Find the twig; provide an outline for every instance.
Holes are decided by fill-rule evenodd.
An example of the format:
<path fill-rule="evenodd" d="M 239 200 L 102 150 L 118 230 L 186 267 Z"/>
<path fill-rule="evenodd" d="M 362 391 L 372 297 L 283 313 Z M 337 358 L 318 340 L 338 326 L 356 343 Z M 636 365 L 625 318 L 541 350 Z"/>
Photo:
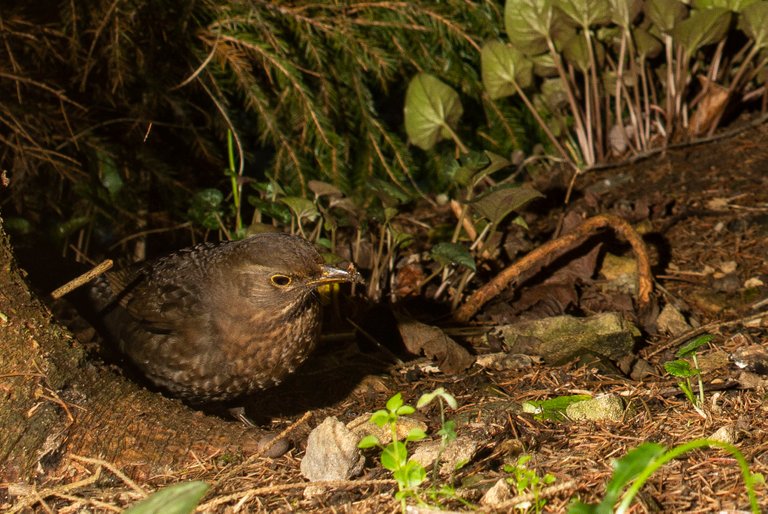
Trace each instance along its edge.
<path fill-rule="evenodd" d="M 51 294 L 52 299 L 59 299 L 73 290 L 81 286 L 110 269 L 113 265 L 113 260 L 107 259 L 89 271 L 70 281 L 55 290 Z"/>
<path fill-rule="evenodd" d="M 305 413 L 300 419 L 293 423 L 281 432 L 274 438 L 266 444 L 259 448 L 243 462 L 225 471 L 214 483 L 210 489 L 209 494 L 213 492 L 221 486 L 226 481 L 239 473 L 267 452 L 278 442 L 286 438 L 299 427 L 307 422 L 312 416 L 311 411 Z"/>
<path fill-rule="evenodd" d="M 93 475 L 85 479 L 60 486 L 33 492 L 25 497 L 10 510 L 9 509 L 8 514 L 15 514 L 24 510 L 49 497 L 54 496 L 60 493 L 66 493 L 95 483 L 100 477 L 102 467 L 98 467 Z"/>
<path fill-rule="evenodd" d="M 248 496 L 266 495 L 296 489 L 303 489 L 309 486 L 326 487 L 335 489 L 350 488 L 358 488 L 368 486 L 389 485 L 393 485 L 397 482 L 391 479 L 382 479 L 380 480 L 335 480 L 311 482 L 300 482 L 272 485 L 258 488 L 254 488 L 214 498 L 208 502 L 199 506 L 197 510 L 200 512 L 208 512 L 212 511 L 214 507 Z"/>
<path fill-rule="evenodd" d="M 552 497 L 567 491 L 578 489 L 576 480 L 570 480 L 565 482 L 547 487 L 543 489 L 536 495 L 532 493 L 528 493 L 520 495 L 498 504 L 490 506 L 484 506 L 491 511 L 501 511 L 508 512 L 514 509 L 521 504 L 534 501 L 536 499 L 540 499 Z"/>
<path fill-rule="evenodd" d="M 137 484 L 121 471 L 113 464 L 101 459 L 85 457 L 73 454 L 70 454 L 69 457 L 75 460 L 82 462 L 96 465 L 107 468 L 108 470 L 122 481 L 130 488 L 136 492 L 143 498 L 147 496 L 147 493 Z"/>
<path fill-rule="evenodd" d="M 768 318 L 768 312 L 765 311 L 733 320 L 712 322 L 695 328 L 686 332 L 666 343 L 656 348 L 644 357 L 648 359 L 662 352 L 675 347 L 686 341 L 704 333 L 712 331 L 720 328 L 743 324 L 746 324 L 752 321 L 764 318 Z"/>
<path fill-rule="evenodd" d="M 615 215 L 603 214 L 589 218 L 572 232 L 539 246 L 524 257 L 503 270 L 491 280 L 472 294 L 454 314 L 454 319 L 460 322 L 465 322 L 472 318 L 484 304 L 496 296 L 523 273 L 537 265 L 541 266 L 571 249 L 578 243 L 589 237 L 599 229 L 609 227 L 629 242 L 633 249 L 638 265 L 638 290 L 637 297 L 638 307 L 641 311 L 650 304 L 650 297 L 653 286 L 649 259 L 645 245 L 640 236 L 627 221 Z"/>

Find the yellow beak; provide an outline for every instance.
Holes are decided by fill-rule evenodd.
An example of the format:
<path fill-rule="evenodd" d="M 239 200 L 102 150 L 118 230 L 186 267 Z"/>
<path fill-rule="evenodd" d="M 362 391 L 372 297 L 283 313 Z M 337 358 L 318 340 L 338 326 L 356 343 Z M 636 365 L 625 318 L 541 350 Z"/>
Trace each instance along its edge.
<path fill-rule="evenodd" d="M 343 282 L 362 282 L 362 278 L 358 272 L 351 265 L 348 270 L 344 270 L 328 265 L 322 265 L 321 277 L 308 281 L 308 285 L 312 287 L 319 287 L 328 284 Z"/>

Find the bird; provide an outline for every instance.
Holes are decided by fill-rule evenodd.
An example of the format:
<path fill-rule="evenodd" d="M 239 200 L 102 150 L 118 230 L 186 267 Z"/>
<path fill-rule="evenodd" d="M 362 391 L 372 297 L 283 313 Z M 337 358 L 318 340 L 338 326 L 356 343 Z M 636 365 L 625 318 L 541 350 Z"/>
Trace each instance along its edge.
<path fill-rule="evenodd" d="M 229 401 L 277 385 L 306 359 L 318 342 L 321 326 L 321 306 L 317 289 L 326 284 L 362 281 L 352 265 L 347 269 L 326 265 L 314 245 L 303 238 L 283 233 L 262 233 L 241 240 L 198 244 L 137 267 L 108 272 L 92 281 L 89 294 L 107 335 L 152 383 L 173 396 L 195 403 Z"/>

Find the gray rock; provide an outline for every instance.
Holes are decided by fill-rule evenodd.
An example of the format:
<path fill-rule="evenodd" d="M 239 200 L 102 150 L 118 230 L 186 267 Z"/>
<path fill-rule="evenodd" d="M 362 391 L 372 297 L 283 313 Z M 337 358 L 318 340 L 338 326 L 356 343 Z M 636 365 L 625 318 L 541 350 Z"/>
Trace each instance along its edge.
<path fill-rule="evenodd" d="M 357 446 L 360 438 L 348 429 L 336 417 L 328 417 L 309 434 L 305 455 L 301 462 L 300 468 L 302 475 L 310 481 L 333 480 L 345 480 L 357 475 L 361 472 L 364 464 L 364 458 Z"/>

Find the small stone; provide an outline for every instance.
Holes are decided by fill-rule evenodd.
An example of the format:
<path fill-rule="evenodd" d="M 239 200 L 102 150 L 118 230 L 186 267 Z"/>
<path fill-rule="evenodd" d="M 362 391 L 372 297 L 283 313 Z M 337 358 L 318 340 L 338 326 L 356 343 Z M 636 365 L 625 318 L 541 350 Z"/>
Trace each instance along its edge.
<path fill-rule="evenodd" d="M 709 439 L 719 441 L 730 444 L 734 444 L 738 442 L 739 436 L 739 432 L 735 425 L 726 425 L 721 427 L 711 435 L 707 438 Z"/>
<path fill-rule="evenodd" d="M 357 475 L 363 470 L 364 458 L 357 446 L 360 439 L 335 417 L 328 417 L 309 434 L 305 455 L 301 462 L 300 468 L 302 475 L 310 481 L 333 480 L 346 480 Z"/>
<path fill-rule="evenodd" d="M 588 420 L 597 421 L 601 420 L 620 421 L 624 418 L 624 403 L 621 397 L 612 395 L 602 395 L 589 400 L 584 401 L 571 404 L 566 408 L 566 414 L 570 420 Z"/>
<path fill-rule="evenodd" d="M 685 332 L 689 331 L 691 327 L 682 314 L 673 304 L 667 303 L 662 310 L 657 319 L 657 325 L 660 330 L 673 336 L 676 336 Z"/>
<path fill-rule="evenodd" d="M 434 464 L 438 456 L 440 456 L 440 466 L 439 473 L 443 476 L 448 476 L 454 471 L 470 461 L 477 451 L 479 446 L 478 442 L 470 437 L 466 436 L 460 436 L 449 444 L 443 451 L 441 456 L 440 451 L 441 441 L 431 441 L 423 443 L 416 448 L 409 460 L 416 461 L 426 468 Z"/>
<path fill-rule="evenodd" d="M 505 479 L 499 479 L 484 495 L 480 501 L 481 505 L 492 506 L 498 505 L 510 500 L 513 496 L 510 488 Z"/>

